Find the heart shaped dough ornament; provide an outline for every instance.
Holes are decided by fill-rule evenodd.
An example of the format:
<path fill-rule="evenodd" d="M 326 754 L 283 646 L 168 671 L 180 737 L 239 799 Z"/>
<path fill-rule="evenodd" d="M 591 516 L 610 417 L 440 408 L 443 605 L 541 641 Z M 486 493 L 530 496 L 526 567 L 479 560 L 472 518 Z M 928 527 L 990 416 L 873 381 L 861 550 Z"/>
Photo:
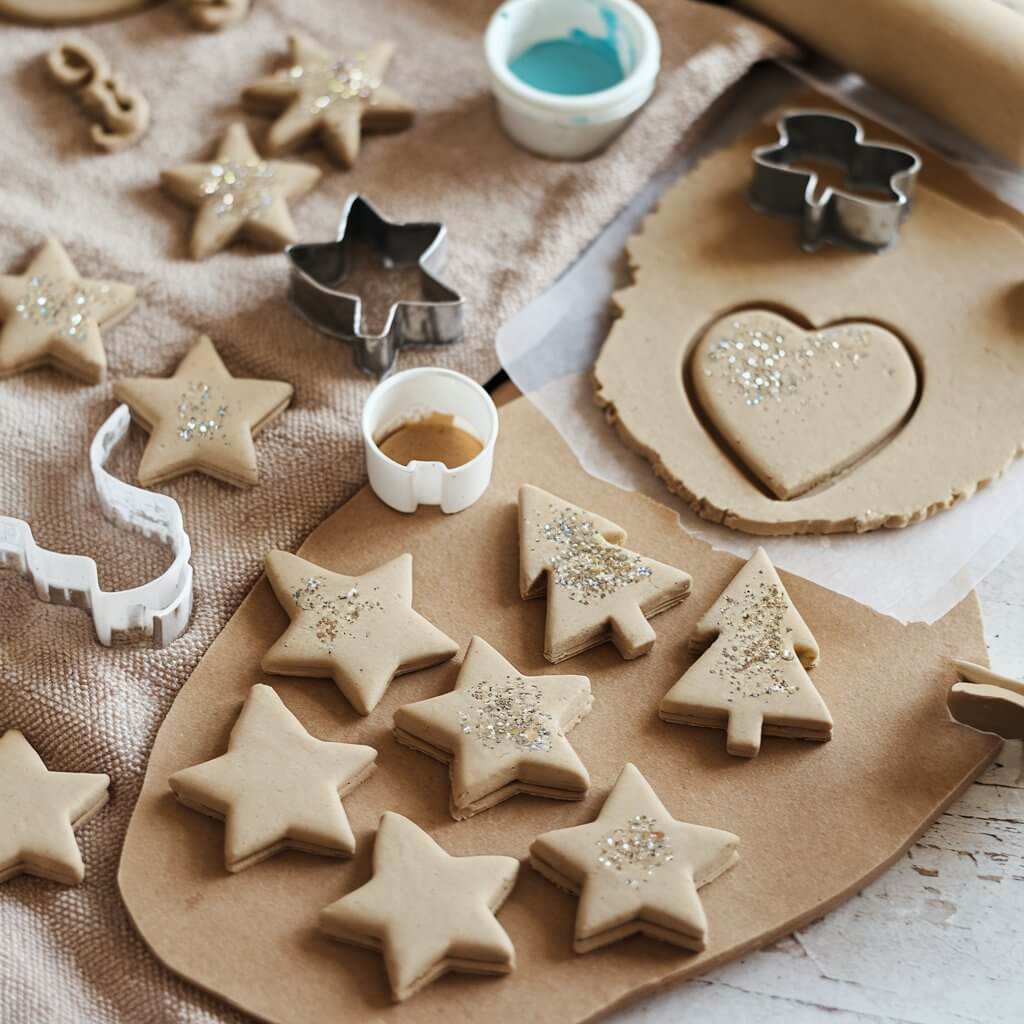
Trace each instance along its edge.
<path fill-rule="evenodd" d="M 710 421 L 734 456 L 779 499 L 792 499 L 831 479 L 881 445 L 904 422 L 914 402 L 917 386 L 916 370 L 904 343 L 893 333 L 872 323 L 850 322 L 807 331 L 774 312 L 749 309 L 731 314 L 714 322 L 699 341 L 692 357 L 693 392 Z"/>

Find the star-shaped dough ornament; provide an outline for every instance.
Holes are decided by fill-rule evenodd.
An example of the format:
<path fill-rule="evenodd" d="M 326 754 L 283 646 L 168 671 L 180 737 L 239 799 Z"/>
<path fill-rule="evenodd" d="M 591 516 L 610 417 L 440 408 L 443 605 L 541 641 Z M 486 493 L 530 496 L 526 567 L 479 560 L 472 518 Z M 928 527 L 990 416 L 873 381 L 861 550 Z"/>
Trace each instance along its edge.
<path fill-rule="evenodd" d="M 37 253 L 22 275 L 0 275 L 0 374 L 0 378 L 45 365 L 53 366 L 89 383 L 97 383 L 103 379 L 107 365 L 100 330 L 113 325 L 131 310 L 135 300 L 135 287 L 110 280 L 82 278 L 60 241 L 52 236 Z"/>
<path fill-rule="evenodd" d="M 283 609 L 291 621 L 289 627 L 262 659 L 262 669 L 270 674 L 331 678 L 358 714 L 368 715 L 380 701 L 394 676 L 436 665 L 455 656 L 459 646 L 412 607 L 412 555 L 402 555 L 357 577 L 338 574 L 290 553 L 272 550 L 265 558 L 266 575 Z"/>
<path fill-rule="evenodd" d="M 565 736 L 588 712 L 593 704 L 589 679 L 580 675 L 526 677 L 480 637 L 474 636 L 471 641 L 452 692 L 398 708 L 393 719 L 396 740 L 450 765 L 451 787 L 450 812 L 456 820 L 468 818 L 519 793 L 565 800 L 582 800 L 589 786 L 588 772 Z"/>
<path fill-rule="evenodd" d="M 151 434 L 138 467 L 138 481 L 147 488 L 192 471 L 200 472 L 237 486 L 255 485 L 259 480 L 253 434 L 278 417 L 290 402 L 294 389 L 286 382 L 234 377 L 229 373 L 209 336 L 201 336 L 170 378 L 129 378 L 114 383 L 114 396 L 129 405 L 134 419 Z"/>
<path fill-rule="evenodd" d="M 242 98 L 253 111 L 279 115 L 268 131 L 265 150 L 273 155 L 293 152 L 317 136 L 334 160 L 347 169 L 358 157 L 362 131 L 384 132 L 401 130 L 411 125 L 415 108 L 381 81 L 396 51 L 393 43 L 381 40 L 347 57 L 336 56 L 301 31 L 289 35 L 290 61 L 288 66 L 247 86 Z"/>
<path fill-rule="evenodd" d="M 106 802 L 110 778 L 105 774 L 59 772 L 49 770 L 21 732 L 12 729 L 0 736 L 0 883 L 22 874 L 29 874 L 70 885 L 81 883 L 85 869 L 73 831 L 85 824 Z"/>
<path fill-rule="evenodd" d="M 313 189 L 321 177 L 320 169 L 312 164 L 266 160 L 256 150 L 244 125 L 235 123 L 230 125 L 212 161 L 188 163 L 161 172 L 161 182 L 166 191 L 177 200 L 197 210 L 190 247 L 192 259 L 201 260 L 220 251 L 239 238 L 261 247 L 279 250 L 296 241 L 298 235 L 287 202 L 305 195 Z"/>
<path fill-rule="evenodd" d="M 582 954 L 638 933 L 695 951 L 705 949 L 708 923 L 697 890 L 734 865 L 738 859 L 738 837 L 728 832 L 678 821 L 671 816 L 641 772 L 633 764 L 626 764 L 594 823 L 544 833 L 531 844 L 530 865 L 559 887 L 580 897 L 575 926 L 574 950 Z"/>
<path fill-rule="evenodd" d="M 254 685 L 231 733 L 227 752 L 218 758 L 176 772 L 169 779 L 170 788 L 184 805 L 225 822 L 224 854 L 227 871 L 237 873 L 287 848 L 334 857 L 350 857 L 355 849 L 355 838 L 340 799 L 371 775 L 378 752 L 369 746 L 319 740 L 310 735 L 269 685 Z"/>
<path fill-rule="evenodd" d="M 382 952 L 394 1000 L 403 1001 L 450 970 L 477 974 L 508 974 L 515 968 L 514 946 L 495 916 L 515 885 L 520 862 L 509 856 L 451 856 L 411 820 L 390 811 L 382 816 L 373 851 L 373 876 L 369 882 L 320 911 L 319 929 L 337 940 Z"/>

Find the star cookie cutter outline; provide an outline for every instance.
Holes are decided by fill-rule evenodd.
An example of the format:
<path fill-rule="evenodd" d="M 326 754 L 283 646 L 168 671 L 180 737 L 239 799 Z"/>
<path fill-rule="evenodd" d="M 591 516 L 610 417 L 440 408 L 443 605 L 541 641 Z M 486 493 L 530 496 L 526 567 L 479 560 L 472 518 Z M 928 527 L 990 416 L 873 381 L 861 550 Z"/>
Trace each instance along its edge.
<path fill-rule="evenodd" d="M 28 522 L 12 517 L 0 516 L 0 570 L 12 569 L 31 579 L 38 599 L 51 604 L 72 605 L 91 612 L 98 641 L 105 646 L 111 646 L 114 633 L 143 633 L 159 646 L 167 646 L 180 635 L 190 621 L 193 593 L 193 571 L 190 564 L 191 548 L 178 503 L 169 496 L 130 485 L 112 476 L 104 467 L 112 449 L 125 437 L 131 423 L 129 407 L 123 404 L 117 407 L 95 434 L 89 450 L 90 466 L 99 503 L 105 515 L 116 525 L 155 538 L 170 547 L 174 555 L 172 563 L 158 578 L 125 591 L 105 591 L 100 588 L 96 563 L 91 557 L 45 550 L 35 540 Z"/>
<path fill-rule="evenodd" d="M 896 242 L 902 222 L 910 212 L 913 188 L 921 166 L 921 158 L 910 148 L 866 141 L 862 124 L 854 118 L 822 110 L 800 110 L 785 113 L 777 122 L 778 141 L 753 149 L 754 172 L 749 191 L 749 201 L 756 211 L 800 222 L 802 248 L 811 252 L 827 243 L 866 252 L 878 252 Z M 886 199 L 829 187 L 815 198 L 818 174 L 791 166 L 803 158 L 825 160 L 843 168 L 848 186 L 858 186 L 879 192 Z"/>
<path fill-rule="evenodd" d="M 360 193 L 349 195 L 342 212 L 335 242 L 288 245 L 286 252 L 289 263 L 289 305 L 296 314 L 320 332 L 348 341 L 352 346 L 357 367 L 379 380 L 392 371 L 402 348 L 426 345 L 447 345 L 460 341 L 463 335 L 464 298 L 437 278 L 445 260 L 447 231 L 441 222 L 412 222 L 388 221 Z M 380 257 L 385 268 L 399 266 L 418 266 L 424 299 L 392 302 L 381 334 L 367 334 L 361 329 L 362 301 L 356 293 L 344 291 L 344 282 L 350 271 L 349 244 L 353 240 L 364 243 Z"/>

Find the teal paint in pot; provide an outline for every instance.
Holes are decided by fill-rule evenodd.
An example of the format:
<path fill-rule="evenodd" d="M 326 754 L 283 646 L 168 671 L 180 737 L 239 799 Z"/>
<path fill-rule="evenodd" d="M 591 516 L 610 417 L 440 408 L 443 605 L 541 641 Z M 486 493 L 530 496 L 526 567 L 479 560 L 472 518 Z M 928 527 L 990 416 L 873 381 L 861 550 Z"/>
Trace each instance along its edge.
<path fill-rule="evenodd" d="M 561 95 L 585 95 L 611 88 L 624 80 L 625 75 L 616 50 L 609 40 L 593 36 L 577 28 L 568 37 L 538 42 L 510 62 L 509 68 L 521 81 L 541 91 Z"/>

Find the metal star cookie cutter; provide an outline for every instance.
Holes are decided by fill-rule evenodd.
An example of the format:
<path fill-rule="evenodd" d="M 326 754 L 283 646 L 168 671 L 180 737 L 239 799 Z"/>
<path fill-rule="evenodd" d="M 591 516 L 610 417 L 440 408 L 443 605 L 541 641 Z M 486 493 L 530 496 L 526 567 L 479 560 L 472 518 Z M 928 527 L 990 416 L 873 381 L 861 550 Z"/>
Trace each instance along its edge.
<path fill-rule="evenodd" d="M 754 173 L 749 192 L 750 203 L 758 211 L 800 221 L 803 247 L 812 252 L 825 242 L 872 253 L 885 249 L 897 239 L 901 224 L 910 211 L 912 190 L 922 163 L 918 155 L 908 148 L 865 141 L 863 126 L 853 118 L 824 111 L 811 110 L 787 113 L 777 123 L 778 141 L 753 150 Z M 829 187 L 816 197 L 817 174 L 791 166 L 802 159 L 818 159 L 836 164 L 845 170 L 847 185 L 880 193 L 880 198 Z"/>
<path fill-rule="evenodd" d="M 361 194 L 351 194 L 347 200 L 341 216 L 336 242 L 290 245 L 286 251 L 289 262 L 289 302 L 294 312 L 320 332 L 351 342 L 357 366 L 372 377 L 382 378 L 393 369 L 400 349 L 414 346 L 451 344 L 462 339 L 464 298 L 435 277 L 444 264 L 447 232 L 443 223 L 387 221 Z M 386 268 L 416 266 L 419 270 L 423 300 L 400 300 L 390 304 L 383 332 L 375 335 L 362 331 L 362 302 L 358 295 L 344 290 L 343 284 L 351 269 L 350 242 L 363 242 L 379 256 Z"/>
<path fill-rule="evenodd" d="M 110 647 L 115 634 L 145 634 L 159 646 L 167 646 L 181 634 L 191 617 L 193 590 L 190 539 L 185 531 L 179 505 L 169 496 L 144 490 L 114 478 L 104 467 L 111 451 L 127 432 L 131 422 L 128 405 L 119 405 L 98 430 L 89 448 L 90 467 L 100 506 L 107 517 L 118 525 L 156 539 L 169 546 L 174 555 L 173 563 L 155 580 L 125 591 L 102 591 L 99 585 L 97 567 L 93 558 L 50 551 L 37 544 L 28 523 L 12 517 L 0 516 L 0 568 L 14 569 L 33 581 L 37 598 L 48 603 L 73 605 L 91 612 L 98 641 Z"/>

